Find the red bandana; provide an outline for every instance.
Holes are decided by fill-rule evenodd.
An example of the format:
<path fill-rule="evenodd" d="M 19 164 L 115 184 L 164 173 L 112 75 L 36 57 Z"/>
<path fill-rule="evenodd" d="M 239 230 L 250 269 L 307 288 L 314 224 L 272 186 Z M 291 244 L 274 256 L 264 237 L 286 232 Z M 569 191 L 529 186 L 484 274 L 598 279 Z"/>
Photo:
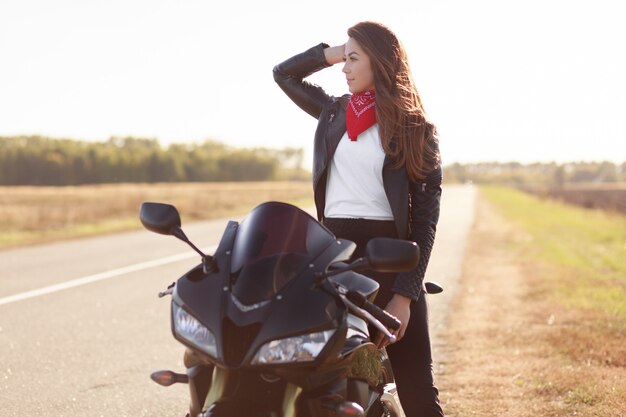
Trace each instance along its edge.
<path fill-rule="evenodd" d="M 348 135 L 351 141 L 356 141 L 359 134 L 360 134 L 376 123 L 375 93 L 374 89 L 360 93 L 356 93 L 351 96 L 349 104 L 346 111 L 346 127 Z"/>

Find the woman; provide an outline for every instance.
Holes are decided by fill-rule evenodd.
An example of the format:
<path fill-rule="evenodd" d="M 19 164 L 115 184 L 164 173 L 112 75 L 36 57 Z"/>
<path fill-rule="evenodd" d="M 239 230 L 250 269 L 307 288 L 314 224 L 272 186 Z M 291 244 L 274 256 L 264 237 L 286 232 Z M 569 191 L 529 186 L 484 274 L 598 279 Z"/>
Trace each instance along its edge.
<path fill-rule="evenodd" d="M 413 240 L 419 245 L 421 252 L 420 262 L 415 270 L 395 275 L 370 273 L 382 286 L 375 302 L 402 321 L 402 327 L 396 332 L 397 342 L 387 347 L 402 405 L 407 417 L 443 416 L 433 378 L 431 353 L 427 319 L 427 307 L 422 284 L 434 240 L 439 214 L 442 175 L 435 127 L 427 119 L 411 75 L 405 50 L 395 35 L 383 25 L 371 22 L 362 22 L 349 29 L 347 44 L 332 47 L 320 44 L 281 63 L 274 68 L 274 79 L 288 96 L 300 107 L 319 121 L 315 135 L 313 173 L 314 195 L 318 217 L 336 236 L 354 241 L 358 245 L 354 257 L 360 257 L 368 240 L 374 237 L 393 237 Z M 323 89 L 304 80 L 311 73 L 344 61 L 343 69 L 351 95 L 336 97 L 326 94 Z M 374 341 L 380 348 L 388 343 L 379 333 Z"/>

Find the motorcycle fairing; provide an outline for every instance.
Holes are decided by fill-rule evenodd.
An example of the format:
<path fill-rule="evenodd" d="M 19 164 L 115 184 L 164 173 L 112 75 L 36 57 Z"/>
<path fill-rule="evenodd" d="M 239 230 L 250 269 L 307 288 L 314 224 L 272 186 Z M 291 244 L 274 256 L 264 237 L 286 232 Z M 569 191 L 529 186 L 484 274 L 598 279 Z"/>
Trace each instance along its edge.
<path fill-rule="evenodd" d="M 333 262 L 347 259 L 356 246 L 351 242 L 337 240 L 329 231 L 300 209 L 287 204 L 270 202 L 258 206 L 239 224 L 232 222 L 228 224 L 214 257 L 219 270 L 199 279 L 197 267 L 178 280 L 173 295 L 173 301 L 189 312 L 216 336 L 218 357 L 212 359 L 217 365 L 232 368 L 248 366 L 257 350 L 268 341 L 337 328 L 336 333 L 315 361 L 318 365 L 328 357 L 339 355 L 347 329 L 344 323 L 345 307 L 338 296 L 315 285 L 315 273 L 323 271 Z M 252 285 L 256 275 L 263 282 L 263 276 L 254 274 L 260 262 L 273 262 L 274 274 L 259 286 Z M 256 308 L 242 309 L 239 303 L 254 302 L 259 304 Z M 261 289 L 258 296 L 249 294 L 249 287 Z M 306 363 L 293 363 L 285 366 L 306 366 Z M 291 241 L 290 246 L 279 243 L 286 239 Z M 242 243 L 242 239 L 250 239 L 253 244 Z M 175 337 L 184 344 L 189 344 L 174 333 Z M 298 266 L 293 267 L 294 253 Z M 239 272 L 233 273 L 233 266 Z M 230 346 L 227 352 L 223 346 Z M 287 260 L 288 264 L 280 263 Z"/>

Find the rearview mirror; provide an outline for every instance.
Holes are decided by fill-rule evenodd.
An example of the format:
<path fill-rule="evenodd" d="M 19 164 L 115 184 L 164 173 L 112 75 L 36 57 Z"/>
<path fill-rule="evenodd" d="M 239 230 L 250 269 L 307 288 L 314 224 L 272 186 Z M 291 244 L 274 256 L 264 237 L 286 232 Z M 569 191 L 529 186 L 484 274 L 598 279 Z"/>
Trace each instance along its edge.
<path fill-rule="evenodd" d="M 371 269 L 382 272 L 404 272 L 415 268 L 419 261 L 420 252 L 417 244 L 411 241 L 387 238 L 373 238 L 367 244 L 365 251 L 365 256 Z"/>
<path fill-rule="evenodd" d="M 181 220 L 178 210 L 172 205 L 161 203 L 145 202 L 141 204 L 140 217 L 141 222 L 145 228 L 153 232 L 166 235 L 175 235 L 175 231 L 181 227 Z"/>

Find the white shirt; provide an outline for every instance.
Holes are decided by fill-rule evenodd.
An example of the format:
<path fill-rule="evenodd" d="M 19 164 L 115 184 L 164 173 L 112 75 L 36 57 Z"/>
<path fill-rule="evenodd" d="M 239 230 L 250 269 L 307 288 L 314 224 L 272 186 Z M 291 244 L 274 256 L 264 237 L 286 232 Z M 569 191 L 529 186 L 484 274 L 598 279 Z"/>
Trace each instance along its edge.
<path fill-rule="evenodd" d="M 385 156 L 380 139 L 378 124 L 375 124 L 358 136 L 356 141 L 351 141 L 346 132 L 341 139 L 331 162 L 327 181 L 325 210 L 323 215 L 328 218 L 361 218 L 375 220 L 393 220 L 393 215 L 383 186 L 382 170 Z"/>

